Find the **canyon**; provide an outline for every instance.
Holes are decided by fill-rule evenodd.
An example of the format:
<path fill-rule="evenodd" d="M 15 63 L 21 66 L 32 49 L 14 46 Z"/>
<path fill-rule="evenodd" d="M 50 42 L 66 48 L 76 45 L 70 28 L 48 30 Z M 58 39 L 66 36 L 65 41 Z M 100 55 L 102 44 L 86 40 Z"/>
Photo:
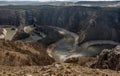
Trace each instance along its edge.
<path fill-rule="evenodd" d="M 119 32 L 120 18 L 120 13 L 119 8 L 109 8 L 109 7 L 104 8 L 98 7 L 85 7 L 79 6 L 81 7 L 73 6 L 36 6 L 4 6 L 0 7 L 0 25 L 12 25 L 21 28 L 26 25 L 34 25 L 34 24 L 42 26 L 53 26 L 63 28 L 70 31 L 75 33 L 79 35 L 79 44 L 80 44 L 87 41 L 96 40 L 109 40 L 118 41 L 119 43 L 119 38 L 120 30 Z"/>
<path fill-rule="evenodd" d="M 18 71 L 22 69 L 27 68 L 27 73 L 33 72 L 32 67 L 36 71 L 42 71 L 40 72 L 35 72 L 33 73 L 43 75 L 42 73 L 45 73 L 45 76 L 50 76 L 47 74 L 54 75 L 59 75 L 60 73 L 60 69 L 64 69 L 63 70 L 64 75 L 70 75 L 71 73 L 71 76 L 76 72 L 75 76 L 78 75 L 82 74 L 86 76 L 89 75 L 95 75 L 98 73 L 101 75 L 110 75 L 115 76 L 113 75 L 119 76 L 119 72 L 120 69 L 115 66 L 111 66 L 112 59 L 118 67 L 120 62 L 119 60 L 120 58 L 119 51 L 120 49 L 114 48 L 116 46 L 120 44 L 120 12 L 120 8 L 118 7 L 97 7 L 93 6 L 89 7 L 79 6 L 55 6 L 51 5 L 39 6 L 33 6 L 27 5 L 17 6 L 10 5 L 6 6 L 0 6 L 0 27 L 6 29 L 7 31 L 5 38 L 0 40 L 0 49 L 1 47 L 0 54 L 0 66 L 4 66 L 1 68 L 6 68 L 8 65 L 9 69 L 12 69 L 11 65 L 15 67 L 13 69 L 19 69 Z M 107 65 L 107 69 L 111 69 L 115 71 L 108 70 L 105 74 L 105 70 L 99 70 L 99 72 L 96 68 L 105 69 L 104 64 L 105 66 L 107 61 L 111 65 Z M 84 69 L 84 71 L 85 72 L 74 71 L 74 73 L 72 73 L 72 66 L 77 69 L 80 70 Z M 113 52 L 106 52 L 109 54 L 104 53 L 104 49 L 112 49 Z M 88 68 L 81 67 L 85 65 L 80 65 L 83 64 L 87 64 L 91 66 L 84 66 Z M 86 71 L 85 70 L 86 69 L 92 72 L 92 74 L 88 74 L 86 73 L 91 73 Z M 0 69 L 1 70 L 0 75 L 7 72 L 3 72 L 2 73 L 3 69 Z M 113 57 L 117 57 L 118 60 L 117 60 Z M 18 67 L 23 65 L 23 68 Z M 21 71 L 20 73 L 19 71 L 20 75 L 22 75 Z M 76 68 L 76 67 L 80 67 L 81 68 Z M 117 70 L 118 72 L 116 72 L 116 68 Z M 52 70 L 49 69 L 52 68 Z M 8 71 L 8 69 L 5 70 Z M 117 50 L 117 55 L 116 53 Z M 110 57 L 110 62 L 109 60 Z M 61 63 L 56 63 L 59 62 Z M 28 66 L 30 67 L 25 67 Z M 108 73 L 111 72 L 110 74 Z M 22 74 L 25 75 L 27 74 Z"/>

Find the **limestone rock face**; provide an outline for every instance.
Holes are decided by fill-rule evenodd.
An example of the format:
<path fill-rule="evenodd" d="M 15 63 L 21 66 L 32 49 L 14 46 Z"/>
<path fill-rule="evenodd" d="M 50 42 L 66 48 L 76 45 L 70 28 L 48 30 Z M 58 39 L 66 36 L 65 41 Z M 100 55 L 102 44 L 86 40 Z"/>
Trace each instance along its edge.
<path fill-rule="evenodd" d="M 94 62 L 96 63 L 91 66 L 95 68 L 109 69 L 116 70 L 120 70 L 120 45 L 119 45 L 113 49 L 110 50 L 106 49 L 101 52 L 96 62 Z"/>

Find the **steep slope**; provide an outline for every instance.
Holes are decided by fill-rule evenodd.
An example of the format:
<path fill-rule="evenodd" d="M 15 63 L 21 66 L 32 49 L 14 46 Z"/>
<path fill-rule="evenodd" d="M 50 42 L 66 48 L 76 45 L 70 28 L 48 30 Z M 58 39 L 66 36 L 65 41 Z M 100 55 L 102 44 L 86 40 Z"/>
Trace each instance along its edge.
<path fill-rule="evenodd" d="M 0 25 L 13 25 L 17 26 L 21 25 L 20 29 L 21 28 L 25 25 L 31 25 L 35 24 L 44 26 L 45 25 L 50 26 L 48 25 L 53 26 L 60 27 L 76 33 L 79 35 L 79 43 L 82 43 L 87 41 L 96 40 L 107 40 L 120 41 L 119 37 L 120 35 L 120 30 L 119 32 L 120 26 L 120 8 L 115 7 L 117 8 L 97 7 L 89 7 L 71 6 L 1 6 L 0 9 Z M 9 11 L 9 15 L 8 13 Z"/>
<path fill-rule="evenodd" d="M 16 42 L 10 41 L 0 40 L 0 65 L 5 65 L 16 66 L 20 66 L 29 65 L 27 66 L 34 65 L 40 65 L 40 66 L 44 65 L 48 65 L 53 63 L 54 61 L 55 60 L 49 57 L 46 51 L 46 47 L 43 45 L 39 43 L 35 42 L 20 42 L 22 41 Z"/>

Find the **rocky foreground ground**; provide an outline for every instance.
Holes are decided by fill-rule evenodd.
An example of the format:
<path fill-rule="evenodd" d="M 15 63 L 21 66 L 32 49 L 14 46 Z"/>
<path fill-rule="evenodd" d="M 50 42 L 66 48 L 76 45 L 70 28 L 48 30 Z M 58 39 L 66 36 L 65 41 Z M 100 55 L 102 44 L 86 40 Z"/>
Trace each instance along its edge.
<path fill-rule="evenodd" d="M 18 67 L 4 66 L 0 66 L 1 67 L 0 70 L 0 76 L 120 76 L 120 71 L 116 71 L 105 69 L 106 70 L 98 69 L 92 69 L 87 67 L 83 67 L 77 64 L 63 63 L 54 63 L 54 64 L 46 66 L 30 66 Z"/>
<path fill-rule="evenodd" d="M 118 45 L 117 47 L 113 49 L 108 51 L 103 50 L 99 56 L 97 57 L 99 58 L 93 57 L 87 57 L 71 58 L 67 60 L 64 62 L 57 62 L 47 54 L 46 49 L 47 47 L 42 44 L 35 42 L 26 42 L 16 41 L 18 42 L 10 41 L 0 40 L 0 76 L 120 76 L 120 71 L 119 67 L 120 63 L 120 48 Z M 106 67 L 107 65 L 107 69 Z"/>

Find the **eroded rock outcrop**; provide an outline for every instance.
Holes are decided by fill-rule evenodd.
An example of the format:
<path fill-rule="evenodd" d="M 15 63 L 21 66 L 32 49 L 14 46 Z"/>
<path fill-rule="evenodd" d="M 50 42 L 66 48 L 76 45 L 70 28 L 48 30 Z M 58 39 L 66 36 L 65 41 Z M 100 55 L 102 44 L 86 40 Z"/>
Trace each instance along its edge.
<path fill-rule="evenodd" d="M 96 63 L 91 66 L 95 68 L 109 69 L 116 70 L 120 70 L 120 45 L 119 45 L 113 49 L 110 50 L 106 49 L 101 52 L 96 62 L 94 62 Z"/>

